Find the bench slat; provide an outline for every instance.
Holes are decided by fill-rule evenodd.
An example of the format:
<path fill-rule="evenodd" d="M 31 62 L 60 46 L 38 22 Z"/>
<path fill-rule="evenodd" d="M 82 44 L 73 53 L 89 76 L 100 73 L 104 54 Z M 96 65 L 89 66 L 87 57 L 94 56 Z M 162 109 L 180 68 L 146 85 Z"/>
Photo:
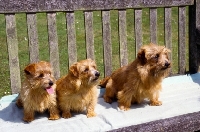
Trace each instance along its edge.
<path fill-rule="evenodd" d="M 102 11 L 102 22 L 103 26 L 102 24 L 103 32 L 103 39 L 104 55 L 104 64 L 105 68 L 104 73 L 105 71 L 105 76 L 107 76 L 111 75 L 112 71 L 112 50 L 111 37 L 111 33 L 110 18 L 110 11 Z"/>
<path fill-rule="evenodd" d="M 38 40 L 37 25 L 37 15 L 34 13 L 27 13 L 27 25 L 28 29 L 29 45 L 29 50 L 30 56 L 29 54 L 30 62 L 31 63 L 38 62 L 39 60 L 39 49 Z"/>
<path fill-rule="evenodd" d="M 18 50 L 18 42 L 17 37 L 16 24 L 15 15 L 13 14 L 7 14 L 5 15 L 6 21 L 6 31 L 7 41 L 9 56 L 9 61 L 10 73 L 10 77 L 12 92 L 12 94 L 17 93 L 18 93 L 21 87 L 20 69 L 19 65 Z"/>
<path fill-rule="evenodd" d="M 40 1 L 30 0 L 27 1 L 23 0 L 1 0 L 0 3 L 0 13 L 5 13 L 24 12 L 43 12 L 62 11 L 66 11 L 85 10 L 100 10 L 119 9 L 137 8 L 158 7 L 171 6 L 188 5 L 192 5 L 194 2 L 194 0 L 72 0 L 47 0 L 38 0 Z"/>
<path fill-rule="evenodd" d="M 150 11 L 150 41 L 153 43 L 157 44 L 157 9 L 155 8 L 151 8 Z"/>
<path fill-rule="evenodd" d="M 56 22 L 56 13 L 47 13 L 48 29 L 49 42 L 50 50 L 50 61 L 52 68 L 53 66 L 54 74 L 54 75 L 57 80 L 60 76 L 59 60 L 59 56 L 58 41 L 57 31 Z"/>
<path fill-rule="evenodd" d="M 93 26 L 93 12 L 87 11 L 88 12 L 84 12 L 85 20 L 85 24 L 86 40 L 86 46 L 87 54 L 87 58 L 90 58 L 94 60 L 95 59 L 94 52 L 94 41 Z"/>
<path fill-rule="evenodd" d="M 68 12 L 66 13 L 67 25 L 67 32 L 68 48 L 68 53 L 69 61 L 69 65 L 70 67 L 73 63 L 77 62 L 77 55 L 76 42 L 76 38 L 75 23 L 75 17 L 74 12 Z"/>
<path fill-rule="evenodd" d="M 120 43 L 119 41 L 120 45 L 120 66 L 123 66 L 128 64 L 128 56 L 127 52 L 128 54 L 127 47 L 127 34 L 126 30 L 127 32 L 126 27 L 126 10 L 119 10 L 118 12 L 119 16 L 118 14 L 119 19 L 118 17 L 119 23 L 119 39 Z"/>
<path fill-rule="evenodd" d="M 171 8 L 170 7 L 166 7 L 165 10 L 165 46 L 170 49 L 172 48 L 172 36 L 171 33 L 172 35 L 172 31 L 171 16 Z M 172 61 L 172 49 L 171 52 L 169 55 L 170 60 Z M 173 67 L 171 67 L 171 73 L 173 71 Z"/>
<path fill-rule="evenodd" d="M 142 45 L 143 38 L 142 35 L 142 9 L 135 9 L 135 41 L 136 45 L 135 43 L 136 47 L 136 53 L 135 51 L 137 57 L 137 54 Z"/>
<path fill-rule="evenodd" d="M 180 74 L 184 74 L 186 70 L 186 51 L 185 47 L 186 43 L 185 37 L 186 39 L 186 7 L 179 7 L 179 45 L 178 43 L 179 47 L 179 72 Z"/>

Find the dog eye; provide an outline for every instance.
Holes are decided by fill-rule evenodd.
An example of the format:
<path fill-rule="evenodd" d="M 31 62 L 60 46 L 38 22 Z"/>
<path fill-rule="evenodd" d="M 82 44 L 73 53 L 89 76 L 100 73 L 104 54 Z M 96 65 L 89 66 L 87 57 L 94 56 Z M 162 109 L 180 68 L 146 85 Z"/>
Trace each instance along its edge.
<path fill-rule="evenodd" d="M 87 68 L 83 71 L 86 72 L 90 71 L 89 70 L 89 68 Z"/>
<path fill-rule="evenodd" d="M 41 78 L 44 77 L 44 74 L 41 74 L 37 77 Z"/>
<path fill-rule="evenodd" d="M 159 58 L 159 54 L 156 54 L 154 58 L 157 59 Z"/>

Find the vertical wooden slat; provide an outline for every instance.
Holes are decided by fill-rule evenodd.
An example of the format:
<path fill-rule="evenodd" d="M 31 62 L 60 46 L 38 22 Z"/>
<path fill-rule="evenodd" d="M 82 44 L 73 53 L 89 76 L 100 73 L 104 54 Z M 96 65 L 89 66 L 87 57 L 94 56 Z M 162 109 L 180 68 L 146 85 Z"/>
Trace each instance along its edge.
<path fill-rule="evenodd" d="M 153 43 L 157 44 L 157 9 L 155 8 L 151 8 L 150 11 L 150 41 Z"/>
<path fill-rule="evenodd" d="M 16 24 L 15 15 L 13 14 L 7 14 L 5 15 L 6 21 L 6 30 L 7 42 L 9 55 L 9 59 L 10 75 L 11 86 L 12 92 L 13 94 L 19 92 L 19 91 L 21 87 L 20 69 L 19 65 L 18 50 L 18 44 L 17 37 Z"/>
<path fill-rule="evenodd" d="M 37 17 L 35 13 L 28 14 L 27 12 L 27 25 L 28 29 L 29 45 L 29 50 L 30 54 L 29 55 L 30 63 L 37 62 L 39 61 L 39 49 L 38 40 L 37 25 L 37 20 L 36 16 Z"/>
<path fill-rule="evenodd" d="M 172 35 L 172 31 L 171 28 L 172 30 L 171 21 L 171 7 L 166 7 L 165 10 L 165 44 L 167 48 L 171 49 L 172 47 L 172 36 L 171 33 Z M 169 57 L 172 62 L 172 49 L 171 52 L 169 56 Z M 173 67 L 171 67 L 171 71 L 173 71 L 173 68 L 172 70 Z"/>
<path fill-rule="evenodd" d="M 56 22 L 56 13 L 47 13 L 48 29 L 49 44 L 50 48 L 50 61 L 52 68 L 53 66 L 54 74 L 54 75 L 57 80 L 60 76 L 59 60 L 59 56 L 58 43 L 57 31 Z"/>
<path fill-rule="evenodd" d="M 102 21 L 103 27 L 102 25 L 103 31 L 103 39 L 104 55 L 104 63 L 105 69 L 104 73 L 105 71 L 105 76 L 109 76 L 112 72 L 112 52 L 111 37 L 111 33 L 110 18 L 110 11 L 102 11 Z"/>
<path fill-rule="evenodd" d="M 136 57 L 137 55 L 137 54 L 142 45 L 143 38 L 142 35 L 142 9 L 135 9 L 135 38 L 136 42 L 135 40 L 136 44 Z"/>
<path fill-rule="evenodd" d="M 200 59 L 200 54 L 199 56 L 200 48 L 200 2 L 199 0 L 195 0 L 194 3 L 194 5 L 190 6 L 189 7 L 189 70 L 191 74 L 197 73 L 200 68 L 199 69 Z"/>
<path fill-rule="evenodd" d="M 184 74 L 186 69 L 186 51 L 185 47 L 186 43 L 185 41 L 186 37 L 186 7 L 179 7 L 179 62 L 178 60 L 179 64 L 179 72 L 180 74 Z"/>
<path fill-rule="evenodd" d="M 85 19 L 85 24 L 86 40 L 86 46 L 87 54 L 87 58 L 95 59 L 94 52 L 94 41 L 93 26 L 93 12 L 86 11 L 85 13 L 84 11 Z"/>
<path fill-rule="evenodd" d="M 120 66 L 123 66 L 128 64 L 128 56 L 127 52 L 128 54 L 127 47 L 127 39 L 126 24 L 126 10 L 119 10 L 118 13 L 119 13 L 118 18 L 119 16 L 118 20 L 119 18 L 119 33 L 120 49 Z"/>
<path fill-rule="evenodd" d="M 70 67 L 73 63 L 77 62 L 77 54 L 76 43 L 76 39 L 75 24 L 75 17 L 74 12 L 68 12 L 66 13 L 67 25 L 67 30 L 68 50 L 69 61 L 69 65 Z"/>

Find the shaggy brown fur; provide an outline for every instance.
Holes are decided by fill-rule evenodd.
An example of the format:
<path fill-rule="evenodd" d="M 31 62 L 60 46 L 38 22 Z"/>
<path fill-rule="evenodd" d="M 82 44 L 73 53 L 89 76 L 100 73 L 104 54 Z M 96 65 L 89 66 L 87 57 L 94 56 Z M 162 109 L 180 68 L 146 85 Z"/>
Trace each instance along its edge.
<path fill-rule="evenodd" d="M 127 110 L 131 107 L 131 103 L 139 103 L 145 99 L 147 97 L 150 101 L 150 105 L 157 106 L 161 105 L 163 103 L 162 102 L 158 100 L 159 96 L 159 93 L 161 89 L 161 83 L 163 79 L 164 78 L 168 75 L 170 67 L 170 62 L 168 58 L 168 52 L 170 52 L 171 51 L 163 46 L 159 46 L 151 43 L 151 44 L 143 46 L 138 53 L 136 60 L 131 63 L 128 65 L 120 68 L 112 73 L 112 75 L 108 77 L 101 81 L 100 85 L 106 87 L 106 92 L 105 90 L 104 98 L 105 102 L 112 103 L 113 99 L 117 97 L 118 101 L 118 105 L 121 110 Z"/>
<path fill-rule="evenodd" d="M 56 81 L 53 75 L 50 63 L 43 61 L 39 61 L 41 62 L 29 64 L 24 70 L 25 74 L 25 80 L 23 81 L 21 91 L 18 98 L 16 103 L 18 107 L 23 107 L 24 109 L 24 116 L 23 120 L 27 122 L 31 122 L 34 118 L 34 114 L 36 111 L 39 112 L 44 112 L 45 110 L 49 110 L 50 115 L 49 120 L 54 120 L 59 119 L 59 112 L 57 107 L 56 98 L 56 91 L 55 93 L 56 86 L 55 81 Z"/>
<path fill-rule="evenodd" d="M 69 111 L 74 111 L 78 112 L 83 111 L 86 109 L 87 113 L 87 117 L 92 117 L 96 115 L 94 111 L 96 103 L 97 103 L 97 89 L 98 79 L 100 75 L 100 74 L 96 69 L 96 65 L 94 61 L 90 59 L 86 59 L 78 62 L 74 64 L 70 67 L 68 75 L 67 75 L 63 77 L 57 81 L 57 86 L 58 102 L 60 109 L 62 112 L 62 117 L 65 118 L 70 118 L 71 116 L 71 112 Z"/>

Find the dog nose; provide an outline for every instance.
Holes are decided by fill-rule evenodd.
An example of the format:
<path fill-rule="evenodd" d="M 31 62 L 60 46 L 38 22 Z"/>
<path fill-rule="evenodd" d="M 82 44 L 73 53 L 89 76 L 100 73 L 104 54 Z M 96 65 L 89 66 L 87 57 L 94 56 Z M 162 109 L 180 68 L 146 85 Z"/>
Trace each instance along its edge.
<path fill-rule="evenodd" d="M 165 67 L 168 67 L 170 64 L 168 61 L 165 61 Z"/>
<path fill-rule="evenodd" d="M 101 74 L 97 71 L 96 70 L 95 76 L 99 77 L 100 75 Z"/>
<path fill-rule="evenodd" d="M 50 79 L 49 85 L 52 86 L 54 84 Z"/>

